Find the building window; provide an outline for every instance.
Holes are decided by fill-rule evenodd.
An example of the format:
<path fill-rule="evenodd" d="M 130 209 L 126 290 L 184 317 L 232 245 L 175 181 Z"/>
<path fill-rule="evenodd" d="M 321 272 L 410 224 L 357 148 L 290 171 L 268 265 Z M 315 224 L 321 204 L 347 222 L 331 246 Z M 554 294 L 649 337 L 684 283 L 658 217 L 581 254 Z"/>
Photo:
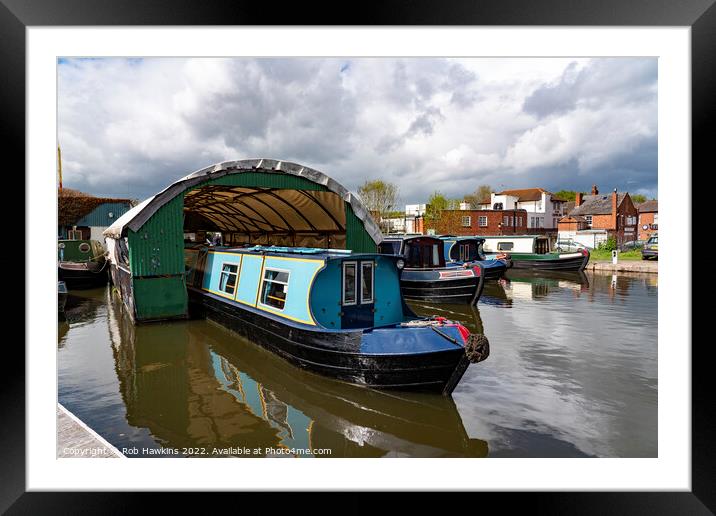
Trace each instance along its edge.
<path fill-rule="evenodd" d="M 373 262 L 361 262 L 361 304 L 368 304 L 373 303 L 374 281 L 374 272 Z"/>
<path fill-rule="evenodd" d="M 488 225 L 487 216 L 480 216 L 479 219 L 479 226 L 482 227 L 487 227 Z"/>
<path fill-rule="evenodd" d="M 586 215 L 585 217 L 587 225 L 590 227 L 592 226 L 592 215 Z"/>
<path fill-rule="evenodd" d="M 471 216 L 462 216 L 462 227 L 470 227 L 471 225 Z"/>
<path fill-rule="evenodd" d="M 289 271 L 267 268 L 265 271 L 262 286 L 261 304 L 275 308 L 280 310 L 284 309 L 288 290 L 288 286 L 290 275 Z"/>
<path fill-rule="evenodd" d="M 504 226 L 508 226 L 509 218 L 508 216 L 503 216 L 503 224 Z"/>
<path fill-rule="evenodd" d="M 498 242 L 497 246 L 497 250 L 500 251 L 509 251 L 513 249 L 514 244 L 511 242 Z"/>
<path fill-rule="evenodd" d="M 354 305 L 357 303 L 356 298 L 357 298 L 356 294 L 357 286 L 356 280 L 357 264 L 356 262 L 343 262 L 343 290 L 342 305 Z"/>
<path fill-rule="evenodd" d="M 626 221 L 626 225 L 630 226 L 636 224 L 636 217 L 632 216 L 627 216 Z"/>
<path fill-rule="evenodd" d="M 220 275 L 219 286 L 220 291 L 233 296 L 235 292 L 237 282 L 238 270 L 238 264 L 223 263 Z"/>

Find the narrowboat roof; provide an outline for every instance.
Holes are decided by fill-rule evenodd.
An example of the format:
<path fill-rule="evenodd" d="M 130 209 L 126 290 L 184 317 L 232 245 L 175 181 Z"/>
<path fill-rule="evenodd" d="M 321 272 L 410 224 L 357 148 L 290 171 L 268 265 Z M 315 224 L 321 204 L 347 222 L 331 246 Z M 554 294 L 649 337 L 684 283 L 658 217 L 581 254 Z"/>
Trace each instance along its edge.
<path fill-rule="evenodd" d="M 348 250 L 317 248 L 266 246 L 257 245 L 250 247 L 233 247 L 217 246 L 213 247 L 201 246 L 194 246 L 195 249 L 207 249 L 214 252 L 242 254 L 256 254 L 287 257 L 299 259 L 303 257 L 307 257 L 324 260 L 329 260 L 349 258 L 362 259 L 370 257 L 379 257 L 384 258 L 392 256 L 376 253 L 354 253 Z M 401 257 L 396 256 L 396 259 Z"/>
<path fill-rule="evenodd" d="M 370 214 L 359 199 L 337 182 L 319 171 L 294 163 L 269 159 L 250 159 L 219 163 L 188 174 L 125 213 L 103 232 L 105 236 L 117 239 L 127 236 L 128 230 L 137 232 L 161 208 L 177 197 L 184 196 L 184 210 L 187 220 L 197 220 L 206 226 L 210 225 L 219 230 L 264 234 L 327 233 L 346 234 L 349 223 L 346 219 L 344 204 L 348 204 L 367 234 L 377 246 L 382 240 L 382 233 Z M 225 176 L 260 173 L 266 186 L 232 186 Z M 286 176 L 310 182 L 332 195 L 324 195 L 320 192 L 308 192 L 299 187 L 282 185 L 287 182 Z M 278 196 L 270 190 L 279 187 L 284 188 L 282 196 Z M 200 188 L 210 180 L 212 185 Z"/>
<path fill-rule="evenodd" d="M 531 238 L 531 239 L 538 238 L 547 238 L 547 235 L 485 235 L 480 238 L 486 239 L 490 238 L 491 239 L 510 239 Z"/>
<path fill-rule="evenodd" d="M 484 237 L 480 236 L 464 236 L 446 235 L 442 235 L 438 237 L 438 238 L 442 240 L 449 240 L 462 241 L 471 240 L 484 241 L 485 239 Z"/>

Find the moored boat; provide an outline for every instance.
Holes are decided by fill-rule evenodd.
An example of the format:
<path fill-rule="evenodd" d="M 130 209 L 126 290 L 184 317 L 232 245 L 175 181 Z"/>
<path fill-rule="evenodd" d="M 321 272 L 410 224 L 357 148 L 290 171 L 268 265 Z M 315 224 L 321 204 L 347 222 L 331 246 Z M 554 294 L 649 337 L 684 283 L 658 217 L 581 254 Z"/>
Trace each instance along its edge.
<path fill-rule="evenodd" d="M 407 237 L 388 237 L 380 245 L 381 253 L 397 255 L 402 258 L 404 265 L 400 279 L 401 290 L 405 299 L 439 303 L 477 303 L 483 288 L 485 279 L 484 268 L 478 263 L 446 263 L 443 249 L 444 245 L 442 240 L 436 237 L 420 235 Z"/>
<path fill-rule="evenodd" d="M 64 281 L 58 281 L 58 312 L 60 313 L 64 312 L 64 310 L 67 298 L 68 292 L 66 284 Z"/>
<path fill-rule="evenodd" d="M 514 268 L 527 268 L 541 270 L 583 270 L 588 263 L 590 255 L 588 249 L 582 248 L 574 252 L 556 252 L 551 250 L 549 239 L 541 235 L 508 235 L 504 236 L 486 236 L 483 248 L 487 258 L 494 257 L 499 253 L 507 254 Z"/>
<path fill-rule="evenodd" d="M 487 357 L 489 346 L 483 335 L 472 335 L 463 325 L 441 318 L 418 318 L 402 300 L 400 278 L 403 261 L 400 257 L 368 253 L 355 254 L 346 250 L 260 246 L 238 248 L 189 246 L 185 251 L 190 308 L 193 314 L 204 315 L 236 331 L 301 368 L 352 383 L 376 388 L 431 391 L 450 395 L 471 362 L 479 362 Z"/>
<path fill-rule="evenodd" d="M 75 289 L 83 289 L 100 287 L 106 284 L 108 280 L 108 270 L 105 251 L 100 242 L 93 240 L 58 240 L 58 279 L 66 283 L 68 288 Z"/>
<path fill-rule="evenodd" d="M 505 253 L 498 253 L 494 258 L 488 259 L 485 255 L 482 249 L 484 242 L 484 238 L 478 237 L 445 235 L 440 237 L 444 244 L 444 253 L 446 262 L 454 263 L 459 265 L 470 264 L 477 262 L 482 266 L 486 280 L 497 279 L 503 276 L 507 268 L 512 266 Z"/>

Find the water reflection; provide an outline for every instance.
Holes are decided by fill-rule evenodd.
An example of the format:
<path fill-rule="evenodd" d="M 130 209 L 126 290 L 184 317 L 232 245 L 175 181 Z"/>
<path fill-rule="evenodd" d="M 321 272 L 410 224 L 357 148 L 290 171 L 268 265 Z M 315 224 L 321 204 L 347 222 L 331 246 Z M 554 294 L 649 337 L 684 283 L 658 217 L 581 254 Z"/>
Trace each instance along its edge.
<path fill-rule="evenodd" d="M 133 326 L 108 289 L 87 291 L 68 297 L 65 323 L 59 323 L 59 400 L 117 447 L 214 447 L 225 450 L 218 455 L 237 455 L 235 448 L 331 449 L 331 457 L 446 456 L 482 457 L 489 456 L 550 457 L 570 456 L 653 457 L 657 454 L 657 322 L 658 279 L 654 276 L 530 272 L 511 270 L 503 282 L 488 282 L 478 306 L 410 304 L 419 315 L 441 314 L 489 336 L 492 354 L 486 361 L 468 369 L 450 400 L 439 396 L 375 391 L 343 383 L 297 369 L 271 353 L 213 323 L 202 320 Z"/>
<path fill-rule="evenodd" d="M 300 456 L 314 455 L 310 450 L 329 449 L 333 457 L 415 456 L 420 457 L 461 456 L 479 457 L 487 454 L 487 442 L 468 437 L 452 399 L 434 395 L 399 394 L 374 391 L 317 376 L 294 367 L 267 351 L 208 321 L 134 326 L 115 301 L 110 312 L 110 335 L 121 392 L 130 426 L 148 428 L 159 445 L 167 447 L 216 447 L 221 455 L 236 455 L 235 447 L 301 449 Z"/>

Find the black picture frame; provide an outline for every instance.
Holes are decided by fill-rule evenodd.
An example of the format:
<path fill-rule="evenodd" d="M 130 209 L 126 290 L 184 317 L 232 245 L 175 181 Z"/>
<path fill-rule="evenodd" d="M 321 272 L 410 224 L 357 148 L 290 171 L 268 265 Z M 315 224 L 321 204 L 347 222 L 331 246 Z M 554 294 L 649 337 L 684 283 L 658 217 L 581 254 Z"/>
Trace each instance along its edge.
<path fill-rule="evenodd" d="M 347 25 L 346 4 L 335 2 L 330 4 L 298 2 L 282 4 L 279 10 L 257 2 L 219 0 L 200 2 L 177 0 L 62 0 L 0 0 L 0 63 L 5 76 L 0 89 L 0 140 L 4 158 L 17 157 L 20 164 L 6 169 L 5 178 L 16 183 L 10 185 L 16 199 L 28 199 L 24 177 L 14 171 L 25 168 L 25 110 L 25 31 L 27 26 L 138 25 Z M 351 13 L 349 25 L 433 25 L 676 26 L 691 26 L 692 90 L 692 170 L 707 161 L 707 151 L 713 146 L 707 125 L 715 119 L 713 97 L 716 90 L 716 7 L 713 0 L 601 0 L 510 0 L 486 2 L 455 0 L 437 3 L 426 0 L 405 0 L 362 5 Z M 482 502 L 474 501 L 474 508 L 488 501 L 498 501 L 502 511 L 526 502 L 534 510 L 550 513 L 604 514 L 609 513 L 684 514 L 710 514 L 716 511 L 716 453 L 709 443 L 716 405 L 711 398 L 708 352 L 708 341 L 692 347 L 692 488 L 691 492 L 577 493 L 480 494 Z M 0 426 L 0 441 L 3 445 L 0 463 L 0 511 L 11 514 L 86 513 L 126 512 L 147 506 L 146 495 L 121 493 L 26 493 L 25 484 L 25 352 L 16 340 L 5 338 L 2 392 L 3 422 Z M 5 292 L 13 292 L 13 304 L 20 305 L 25 296 L 24 275 L 17 274 L 17 261 L 2 261 L 12 272 L 6 276 Z M 370 505 L 366 498 L 353 493 L 343 500 L 351 513 Z M 170 504 L 185 505 L 185 498 L 173 492 Z M 13 222 L 13 234 L 18 234 L 17 222 Z"/>

